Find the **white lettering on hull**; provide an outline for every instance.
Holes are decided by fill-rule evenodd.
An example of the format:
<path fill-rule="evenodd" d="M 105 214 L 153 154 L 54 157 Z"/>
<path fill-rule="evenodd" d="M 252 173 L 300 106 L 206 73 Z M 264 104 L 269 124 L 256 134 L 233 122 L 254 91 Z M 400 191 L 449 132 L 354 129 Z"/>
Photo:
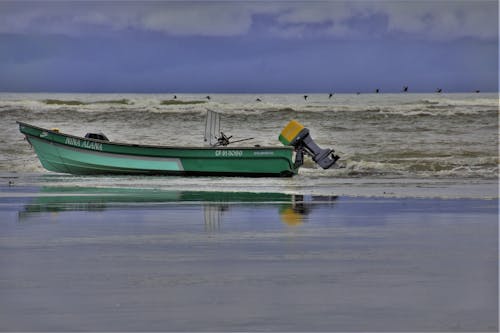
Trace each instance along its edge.
<path fill-rule="evenodd" d="M 270 156 L 274 155 L 274 152 L 272 151 L 257 151 L 253 153 L 255 157 L 256 156 Z"/>
<path fill-rule="evenodd" d="M 243 151 L 241 150 L 216 150 L 215 152 L 215 156 L 218 157 L 240 157 L 243 155 Z"/>
<path fill-rule="evenodd" d="M 77 139 L 75 138 L 67 137 L 65 141 L 65 144 L 77 147 L 88 149 L 101 151 L 103 150 L 102 145 L 101 143 Z"/>

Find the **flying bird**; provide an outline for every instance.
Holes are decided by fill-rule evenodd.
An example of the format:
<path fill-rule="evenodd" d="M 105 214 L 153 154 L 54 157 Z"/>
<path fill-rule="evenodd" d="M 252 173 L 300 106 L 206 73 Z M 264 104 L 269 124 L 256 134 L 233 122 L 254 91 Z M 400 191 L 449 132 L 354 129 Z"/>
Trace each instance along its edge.
<path fill-rule="evenodd" d="M 441 93 L 442 91 L 442 89 L 441 88 L 437 88 L 436 91 L 436 93 Z"/>
<path fill-rule="evenodd" d="M 211 99 L 210 96 L 206 96 L 206 99 L 209 100 Z"/>
<path fill-rule="evenodd" d="M 309 95 L 305 95 L 303 96 L 304 100 L 307 100 L 308 96 Z"/>
<path fill-rule="evenodd" d="M 261 99 L 259 98 L 256 99 L 257 102 L 261 102 Z"/>
<path fill-rule="evenodd" d="M 403 86 L 403 92 L 408 92 L 408 86 Z"/>
<path fill-rule="evenodd" d="M 379 93 L 379 89 L 378 87 L 375 91 L 375 93 Z"/>
<path fill-rule="evenodd" d="M 333 95 L 333 93 L 330 93 L 329 95 L 329 99 L 331 99 Z"/>

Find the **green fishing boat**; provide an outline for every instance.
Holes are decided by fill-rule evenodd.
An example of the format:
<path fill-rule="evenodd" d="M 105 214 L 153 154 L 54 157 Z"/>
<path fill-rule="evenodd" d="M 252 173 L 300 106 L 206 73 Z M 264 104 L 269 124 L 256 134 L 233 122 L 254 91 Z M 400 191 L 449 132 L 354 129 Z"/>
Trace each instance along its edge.
<path fill-rule="evenodd" d="M 274 177 L 290 177 L 296 174 L 302 164 L 304 153 L 309 155 L 324 168 L 333 165 L 338 157 L 334 155 L 332 150 L 325 149 L 320 152 L 323 156 L 320 164 L 308 148 L 304 144 L 305 140 L 292 138 L 297 129 L 297 125 L 292 126 L 292 132 L 288 125 L 279 137 L 282 142 L 286 142 L 287 146 L 281 147 L 229 147 L 231 137 L 227 137 L 220 129 L 218 116 L 212 114 L 207 121 L 205 136 L 208 146 L 202 147 L 176 147 L 122 143 L 109 141 L 103 133 L 89 133 L 83 137 L 63 133 L 57 129 L 46 129 L 18 121 L 20 132 L 24 135 L 35 151 L 43 167 L 49 171 L 81 175 L 115 174 L 223 176 Z M 214 130 L 220 133 L 219 138 L 213 135 Z M 213 143 L 212 138 L 217 139 Z"/>

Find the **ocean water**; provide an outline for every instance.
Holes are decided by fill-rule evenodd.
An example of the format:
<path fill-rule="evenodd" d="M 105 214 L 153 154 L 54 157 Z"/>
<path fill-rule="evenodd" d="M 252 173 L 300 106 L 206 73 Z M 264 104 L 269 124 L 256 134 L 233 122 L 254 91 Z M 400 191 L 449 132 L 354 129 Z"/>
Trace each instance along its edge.
<path fill-rule="evenodd" d="M 205 94 L 177 94 L 174 101 L 174 94 L 28 94 L 0 93 L 0 171 L 4 179 L 11 178 L 28 185 L 49 184 L 79 186 L 123 186 L 144 188 L 214 190 L 304 193 L 326 195 L 399 195 L 453 197 L 497 197 L 499 95 L 494 93 L 448 94 L 336 94 L 330 99 L 327 94 L 309 94 L 307 100 L 300 94 L 211 94 L 208 100 Z M 112 141 L 149 144 L 188 146 L 202 146 L 206 109 L 222 113 L 221 130 L 235 139 L 255 138 L 235 145 L 253 145 L 280 146 L 278 135 L 289 120 L 295 119 L 311 130 L 311 135 L 321 147 L 333 148 L 341 158 L 333 169 L 323 170 L 308 158 L 298 176 L 291 179 L 197 178 L 173 177 L 79 177 L 50 173 L 43 169 L 30 146 L 19 132 L 15 121 L 22 121 L 43 127 L 58 127 L 62 132 L 81 135 L 93 130 L 103 131 Z"/>

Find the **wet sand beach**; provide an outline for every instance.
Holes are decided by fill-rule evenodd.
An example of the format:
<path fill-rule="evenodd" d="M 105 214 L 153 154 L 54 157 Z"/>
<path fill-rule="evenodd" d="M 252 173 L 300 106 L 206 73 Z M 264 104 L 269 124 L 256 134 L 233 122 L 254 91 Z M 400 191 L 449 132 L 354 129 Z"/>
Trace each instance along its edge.
<path fill-rule="evenodd" d="M 0 331 L 388 331 L 498 331 L 498 199 L 433 199 L 295 195 L 281 193 L 209 192 L 123 189 L 5 186 L 0 189 Z"/>

